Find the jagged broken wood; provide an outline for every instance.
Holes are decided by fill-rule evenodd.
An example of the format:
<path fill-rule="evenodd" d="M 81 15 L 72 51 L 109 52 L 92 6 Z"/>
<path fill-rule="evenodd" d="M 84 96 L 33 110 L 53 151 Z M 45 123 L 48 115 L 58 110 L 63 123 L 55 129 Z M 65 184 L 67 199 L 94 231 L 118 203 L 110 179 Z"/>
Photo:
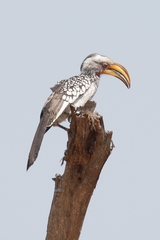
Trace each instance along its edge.
<path fill-rule="evenodd" d="M 48 223 L 46 240 L 78 240 L 88 205 L 103 166 L 111 153 L 113 146 L 111 138 L 112 138 L 112 132 L 105 132 L 103 121 L 102 117 L 96 113 L 94 113 L 95 103 L 89 101 L 85 106 L 75 113 L 74 109 L 72 107 L 72 118 L 68 135 L 67 149 L 63 160 L 66 161 L 66 165 L 64 173 L 62 176 L 58 175 L 54 178 L 55 182 L 55 190 L 50 212 Z"/>

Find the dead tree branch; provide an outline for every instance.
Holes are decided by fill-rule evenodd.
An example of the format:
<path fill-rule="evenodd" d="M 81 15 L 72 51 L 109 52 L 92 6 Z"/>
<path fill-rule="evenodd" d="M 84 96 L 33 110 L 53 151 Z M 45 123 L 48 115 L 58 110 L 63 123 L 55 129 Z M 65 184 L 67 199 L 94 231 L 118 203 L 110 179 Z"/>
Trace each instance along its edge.
<path fill-rule="evenodd" d="M 92 195 L 101 171 L 112 150 L 112 132 L 105 132 L 103 121 L 102 117 L 93 112 L 95 107 L 95 102 L 88 102 L 84 107 L 80 109 L 79 114 L 72 109 L 72 118 L 69 132 L 68 133 L 68 138 L 67 149 L 63 158 L 66 162 L 65 173 L 61 176 L 57 175 L 55 179 L 55 190 L 50 212 L 48 223 L 46 240 L 77 240 L 79 237 L 83 222 L 90 199 Z"/>

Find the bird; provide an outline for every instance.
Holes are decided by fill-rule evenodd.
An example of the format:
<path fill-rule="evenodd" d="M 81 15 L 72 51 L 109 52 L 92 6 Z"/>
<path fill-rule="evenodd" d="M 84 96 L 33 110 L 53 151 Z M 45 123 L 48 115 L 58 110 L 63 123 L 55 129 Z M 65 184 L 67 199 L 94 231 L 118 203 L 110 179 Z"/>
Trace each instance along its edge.
<path fill-rule="evenodd" d="M 128 89 L 130 86 L 130 77 L 128 72 L 125 67 L 118 63 L 114 62 L 109 58 L 103 55 L 95 53 L 87 56 L 83 61 L 80 67 L 81 72 L 79 75 L 66 79 L 59 81 L 55 86 L 51 88 L 52 93 L 48 98 L 43 107 L 40 116 L 40 121 L 33 139 L 29 154 L 27 166 L 27 170 L 35 161 L 37 159 L 44 135 L 52 126 L 58 126 L 65 129 L 66 128 L 59 124 L 71 116 L 71 112 L 70 105 L 76 109 L 84 106 L 87 101 L 92 99 L 97 90 L 99 84 L 100 78 L 102 74 L 107 74 L 115 77 L 121 80 L 126 86 Z"/>

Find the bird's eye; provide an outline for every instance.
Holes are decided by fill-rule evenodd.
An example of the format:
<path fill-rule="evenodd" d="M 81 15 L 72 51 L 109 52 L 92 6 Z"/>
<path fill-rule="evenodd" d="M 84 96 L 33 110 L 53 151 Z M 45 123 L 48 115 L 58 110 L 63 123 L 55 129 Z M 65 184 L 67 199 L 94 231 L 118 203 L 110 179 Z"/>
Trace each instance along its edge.
<path fill-rule="evenodd" d="M 103 70 L 104 68 L 105 70 L 108 66 L 108 64 L 106 63 L 102 63 Z"/>

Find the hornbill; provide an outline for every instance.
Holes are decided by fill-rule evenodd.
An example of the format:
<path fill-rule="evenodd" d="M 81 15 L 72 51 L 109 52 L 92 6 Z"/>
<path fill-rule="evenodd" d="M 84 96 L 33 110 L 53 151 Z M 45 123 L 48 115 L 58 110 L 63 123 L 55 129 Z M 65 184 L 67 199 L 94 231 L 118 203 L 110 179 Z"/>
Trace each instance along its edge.
<path fill-rule="evenodd" d="M 81 65 L 80 69 L 81 71 L 80 75 L 71 77 L 71 78 L 59 81 L 55 86 L 51 88 L 52 92 L 47 100 L 44 105 L 40 115 L 40 121 L 35 134 L 31 147 L 28 159 L 27 170 L 33 164 L 37 157 L 45 133 L 49 130 L 51 126 L 58 126 L 64 128 L 64 127 L 60 125 L 61 122 L 70 117 L 71 113 L 70 106 L 71 105 L 76 109 L 80 107 L 84 106 L 87 101 L 92 99 L 97 90 L 99 84 L 100 78 L 102 74 L 107 74 L 119 78 L 129 89 L 130 85 L 130 77 L 127 71 L 123 66 L 119 64 L 114 62 L 106 56 L 97 54 L 91 54 L 85 58 Z"/>

